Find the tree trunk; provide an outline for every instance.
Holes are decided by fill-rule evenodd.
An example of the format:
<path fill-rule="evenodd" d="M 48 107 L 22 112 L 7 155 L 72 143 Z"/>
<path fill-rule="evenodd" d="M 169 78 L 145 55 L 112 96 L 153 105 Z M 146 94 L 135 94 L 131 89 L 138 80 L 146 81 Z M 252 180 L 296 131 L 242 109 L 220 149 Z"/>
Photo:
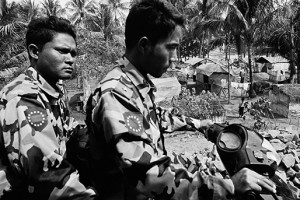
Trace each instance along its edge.
<path fill-rule="evenodd" d="M 253 89 L 253 81 L 252 72 L 251 57 L 252 44 L 249 42 L 247 42 L 248 58 L 249 72 L 250 84 L 249 93 L 249 97 L 252 98 L 256 96 L 256 95 Z"/>
<path fill-rule="evenodd" d="M 231 84 L 230 75 L 230 67 L 229 58 L 228 56 L 230 48 L 229 43 L 229 38 L 228 34 L 226 34 L 225 47 L 225 59 L 227 60 L 228 68 L 228 104 L 230 104 L 231 97 L 230 92 L 231 92 L 230 88 Z"/>
<path fill-rule="evenodd" d="M 202 43 L 201 48 L 200 55 L 202 51 L 202 57 L 203 59 L 205 57 L 204 44 L 205 38 L 205 34 L 202 38 L 201 45 Z M 201 57 L 201 56 L 200 56 L 200 57 Z"/>
<path fill-rule="evenodd" d="M 294 51 L 295 47 L 294 42 L 294 37 L 293 39 L 294 31 L 293 20 L 291 17 L 290 24 L 290 41 L 291 45 L 290 58 L 291 63 L 290 64 L 290 81 L 293 80 L 293 76 L 295 76 L 294 71 L 295 73 L 295 66 Z M 297 83 L 299 83 L 299 73 L 297 72 L 296 71 L 297 75 Z M 297 71 L 299 71 L 298 69 Z"/>
<path fill-rule="evenodd" d="M 180 46 L 181 48 L 180 43 L 177 49 L 177 61 L 181 62 L 179 61 L 183 60 L 181 58 Z"/>
<path fill-rule="evenodd" d="M 3 18 L 1 17 L 5 15 L 3 14 L 5 14 L 7 10 L 5 9 L 7 9 L 7 5 L 5 4 L 7 4 L 6 0 L 1 0 L 0 3 L 0 19 Z"/>
<path fill-rule="evenodd" d="M 200 38 L 199 43 L 199 58 L 201 58 L 202 46 L 202 38 Z"/>
<path fill-rule="evenodd" d="M 235 36 L 236 46 L 238 57 L 238 66 L 241 66 L 239 65 L 240 59 L 241 57 L 242 59 L 242 50 L 241 52 L 242 46 L 241 45 L 242 43 L 240 34 L 235 34 L 234 38 Z"/>
<path fill-rule="evenodd" d="M 297 82 L 299 85 L 300 81 L 300 50 L 297 50 L 296 54 L 297 52 L 297 56 L 296 63 L 295 63 L 297 67 Z"/>
<path fill-rule="evenodd" d="M 231 90 L 230 89 L 231 85 L 230 74 L 230 66 L 229 59 L 227 59 L 228 69 L 228 104 L 230 104 L 231 98 L 231 93 L 230 95 Z"/>

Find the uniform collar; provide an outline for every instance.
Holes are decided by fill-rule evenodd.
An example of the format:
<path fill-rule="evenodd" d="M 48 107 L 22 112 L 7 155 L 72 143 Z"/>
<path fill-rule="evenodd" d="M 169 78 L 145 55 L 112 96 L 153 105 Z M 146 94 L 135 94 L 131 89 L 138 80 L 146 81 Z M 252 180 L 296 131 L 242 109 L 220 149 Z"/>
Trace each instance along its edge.
<path fill-rule="evenodd" d="M 133 64 L 131 64 L 129 60 L 124 56 L 118 61 L 120 65 L 124 66 L 123 70 L 126 74 L 135 87 L 137 87 L 139 91 L 143 98 L 145 98 L 147 94 L 151 91 L 156 91 L 156 87 L 155 86 L 148 76 L 146 77 L 143 76 Z"/>
<path fill-rule="evenodd" d="M 38 87 L 49 95 L 57 99 L 61 97 L 63 94 L 63 86 L 62 81 L 59 81 L 56 85 L 57 87 L 55 88 L 50 85 L 33 67 L 29 67 L 26 73 L 35 83 Z"/>

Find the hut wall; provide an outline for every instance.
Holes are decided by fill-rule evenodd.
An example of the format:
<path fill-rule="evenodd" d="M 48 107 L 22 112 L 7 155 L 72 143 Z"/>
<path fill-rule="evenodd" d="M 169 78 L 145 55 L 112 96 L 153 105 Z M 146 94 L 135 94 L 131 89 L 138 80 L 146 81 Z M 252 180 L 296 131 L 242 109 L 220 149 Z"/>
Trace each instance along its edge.
<path fill-rule="evenodd" d="M 290 97 L 287 95 L 279 91 L 280 92 L 275 92 L 272 90 L 270 90 L 269 94 L 269 98 L 271 102 L 271 108 L 273 112 L 277 114 L 285 117 L 288 118 L 289 112 Z"/>
<path fill-rule="evenodd" d="M 281 84 L 276 85 L 273 85 L 273 89 L 269 91 L 269 98 L 272 103 L 271 104 L 271 108 L 274 113 L 281 115 L 288 118 L 293 117 L 299 117 L 300 115 L 300 97 L 299 93 L 300 89 L 300 84 Z"/>

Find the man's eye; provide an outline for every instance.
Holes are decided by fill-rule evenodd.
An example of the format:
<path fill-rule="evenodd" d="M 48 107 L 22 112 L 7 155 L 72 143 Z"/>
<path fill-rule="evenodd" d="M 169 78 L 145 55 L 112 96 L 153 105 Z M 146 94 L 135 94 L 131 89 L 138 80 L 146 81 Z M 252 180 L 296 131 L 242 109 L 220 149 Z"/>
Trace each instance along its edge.
<path fill-rule="evenodd" d="M 69 53 L 69 50 L 65 49 L 61 49 L 57 51 L 61 52 L 59 53 L 65 54 Z"/>
<path fill-rule="evenodd" d="M 167 49 L 173 50 L 177 49 L 178 46 L 176 45 L 171 45 L 167 47 L 169 48 Z"/>

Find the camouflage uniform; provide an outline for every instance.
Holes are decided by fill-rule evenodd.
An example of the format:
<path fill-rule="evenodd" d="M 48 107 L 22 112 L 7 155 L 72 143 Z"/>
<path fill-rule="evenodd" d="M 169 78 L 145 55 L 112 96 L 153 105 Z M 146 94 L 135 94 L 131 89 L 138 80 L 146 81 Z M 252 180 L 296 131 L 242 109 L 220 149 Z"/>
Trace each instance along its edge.
<path fill-rule="evenodd" d="M 185 116 L 174 116 L 168 111 L 159 107 L 155 108 L 153 92 L 155 88 L 149 77 L 145 79 L 127 59 L 124 58 L 120 60 L 119 65 L 115 68 L 101 81 L 100 85 L 91 96 L 87 104 L 87 124 L 91 133 L 90 138 L 94 170 L 95 188 L 104 199 L 126 199 L 130 200 L 151 198 L 158 199 L 220 199 L 225 198 L 227 194 L 232 194 L 234 189 L 231 181 L 228 183 L 215 177 L 209 176 L 200 171 L 191 174 L 185 168 L 179 168 L 171 162 L 171 158 L 166 155 L 162 132 L 171 132 L 177 129 L 190 125 L 199 128 L 199 120 L 183 117 Z"/>
<path fill-rule="evenodd" d="M 2 89 L 0 96 L 1 109 L 0 112 L 1 133 L 0 138 L 0 199 L 40 199 L 93 199 L 95 193 L 92 189 L 88 189 L 78 180 L 78 173 L 66 159 L 66 143 L 70 137 L 72 130 L 76 125 L 75 121 L 69 117 L 64 101 L 62 99 L 63 94 L 62 90 L 62 85 L 57 85 L 57 89 L 52 87 L 36 72 L 34 68 L 30 67 L 24 74 L 22 74 Z"/>

